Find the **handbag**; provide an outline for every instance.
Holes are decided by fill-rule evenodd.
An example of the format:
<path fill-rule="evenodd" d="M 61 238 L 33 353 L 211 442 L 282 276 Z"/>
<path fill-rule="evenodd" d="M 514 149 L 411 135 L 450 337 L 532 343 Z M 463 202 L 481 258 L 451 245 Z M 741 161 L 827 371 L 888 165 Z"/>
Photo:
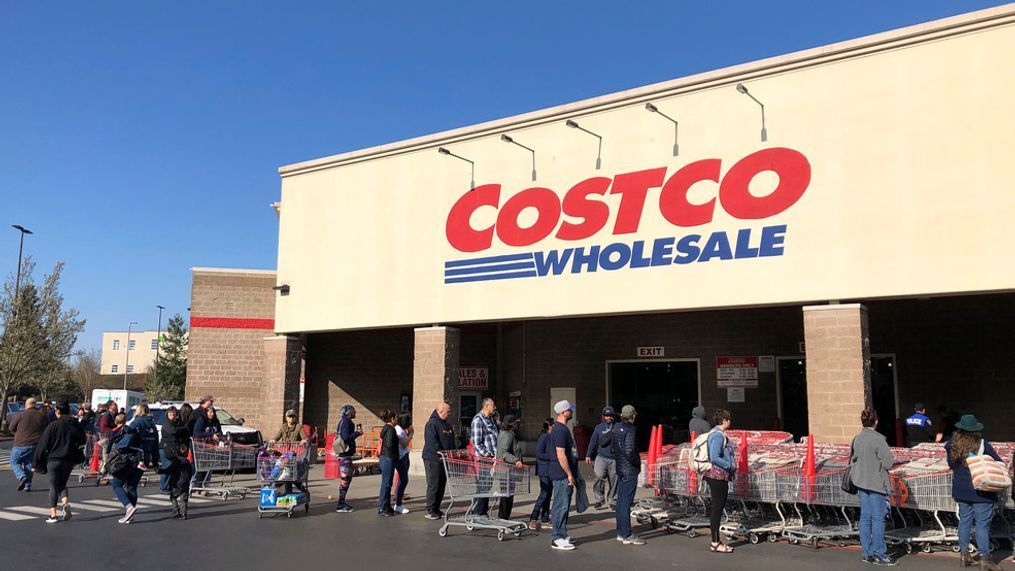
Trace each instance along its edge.
<path fill-rule="evenodd" d="M 851 495 L 856 495 L 858 492 L 858 488 L 853 482 L 851 475 L 854 459 L 854 450 L 853 443 L 851 443 L 850 452 L 850 460 L 845 470 L 844 469 L 841 485 L 842 491 Z"/>
<path fill-rule="evenodd" d="M 1012 480 L 1004 463 L 996 461 L 990 456 L 984 453 L 984 442 L 982 439 L 977 455 L 970 454 L 965 461 L 969 469 L 974 490 L 985 492 L 1003 492 L 1012 486 Z"/>
<path fill-rule="evenodd" d="M 108 459 L 106 465 L 106 469 L 107 473 L 115 476 L 127 468 L 133 466 L 135 462 L 133 456 L 116 450 Z"/>

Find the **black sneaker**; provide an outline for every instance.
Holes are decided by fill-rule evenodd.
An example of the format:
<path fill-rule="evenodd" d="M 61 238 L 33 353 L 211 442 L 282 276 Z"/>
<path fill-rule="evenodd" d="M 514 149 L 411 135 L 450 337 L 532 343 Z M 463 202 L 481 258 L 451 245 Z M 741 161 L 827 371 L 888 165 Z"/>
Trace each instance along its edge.
<path fill-rule="evenodd" d="M 442 516 L 436 513 L 433 513 L 427 512 L 424 517 L 429 520 L 436 520 L 441 519 Z"/>
<path fill-rule="evenodd" d="M 19 492 L 24 490 L 26 486 L 27 482 L 27 478 L 23 477 L 19 479 L 19 485 L 17 489 Z"/>
<path fill-rule="evenodd" d="M 379 512 L 378 510 L 378 515 L 384 517 L 392 517 L 395 515 L 393 511 L 380 510 Z"/>
<path fill-rule="evenodd" d="M 863 563 L 872 564 L 875 562 L 875 557 L 871 556 L 862 556 L 861 560 Z"/>
<path fill-rule="evenodd" d="M 336 513 L 350 513 L 354 511 L 352 507 L 345 503 L 339 503 L 336 508 Z"/>
<path fill-rule="evenodd" d="M 888 556 L 873 556 L 871 561 L 874 565 L 883 566 L 897 566 L 898 564 L 896 560 Z"/>
<path fill-rule="evenodd" d="M 592 507 L 595 509 L 599 510 L 604 508 L 605 504 L 605 502 L 601 501 L 595 503 Z"/>

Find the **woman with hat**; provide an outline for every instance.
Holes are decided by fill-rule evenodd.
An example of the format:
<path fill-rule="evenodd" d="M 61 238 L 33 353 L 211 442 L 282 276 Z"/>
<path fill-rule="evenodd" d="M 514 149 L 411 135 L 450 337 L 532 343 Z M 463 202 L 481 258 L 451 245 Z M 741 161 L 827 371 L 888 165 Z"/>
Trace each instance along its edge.
<path fill-rule="evenodd" d="M 958 532 L 961 566 L 965 567 L 974 566 L 978 563 L 985 569 L 1000 570 L 1000 566 L 993 563 L 990 557 L 990 529 L 995 505 L 998 499 L 996 493 L 979 491 L 974 488 L 971 474 L 966 462 L 968 456 L 987 455 L 998 461 L 1002 460 L 992 446 L 981 435 L 984 426 L 972 413 L 961 417 L 951 438 L 945 445 L 949 467 L 953 470 L 952 495 L 958 506 L 959 521 Z M 970 535 L 974 522 L 979 561 L 970 554 Z"/>
<path fill-rule="evenodd" d="M 509 414 L 503 418 L 497 440 L 496 459 L 520 467 L 524 466 L 521 457 L 521 449 L 516 437 L 516 431 L 520 422 L 516 416 Z M 499 469 L 502 492 L 510 494 L 500 498 L 498 510 L 498 519 L 509 520 L 513 506 L 513 498 L 512 480 L 508 475 L 508 471 Z"/>

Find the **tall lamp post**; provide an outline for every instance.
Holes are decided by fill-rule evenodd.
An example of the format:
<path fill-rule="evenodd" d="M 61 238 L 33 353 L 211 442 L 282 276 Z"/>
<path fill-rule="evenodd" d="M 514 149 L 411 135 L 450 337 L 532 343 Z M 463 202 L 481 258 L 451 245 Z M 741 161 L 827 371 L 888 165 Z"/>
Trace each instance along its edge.
<path fill-rule="evenodd" d="M 34 233 L 23 226 L 15 224 L 11 226 L 20 232 L 19 252 L 16 273 L 16 281 L 14 295 L 14 300 L 12 314 L 13 318 L 12 321 L 16 319 L 18 306 L 18 302 L 20 290 L 20 277 L 22 262 L 22 258 L 24 237 L 26 234 L 30 235 Z"/>
<path fill-rule="evenodd" d="M 158 363 L 160 351 L 161 331 L 161 319 L 162 313 L 165 307 L 160 305 L 156 305 L 159 311 L 158 318 L 158 323 L 156 343 L 156 356 L 154 368 L 154 373 L 156 381 L 158 380 Z"/>
<path fill-rule="evenodd" d="M 131 321 L 128 325 L 128 330 L 126 352 L 125 363 L 124 378 L 123 389 L 126 390 L 127 388 L 127 381 L 129 366 L 130 342 L 132 326 L 138 322 Z"/>

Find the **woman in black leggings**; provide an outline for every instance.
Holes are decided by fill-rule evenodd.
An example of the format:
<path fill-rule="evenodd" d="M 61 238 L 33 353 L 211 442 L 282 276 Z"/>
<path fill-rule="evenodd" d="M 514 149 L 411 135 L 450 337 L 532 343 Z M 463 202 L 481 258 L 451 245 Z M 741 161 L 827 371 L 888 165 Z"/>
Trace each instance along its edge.
<path fill-rule="evenodd" d="M 73 468 L 85 460 L 82 448 L 86 442 L 86 436 L 82 425 L 72 416 L 68 402 L 61 402 L 56 409 L 57 420 L 49 424 L 43 432 L 36 450 L 35 466 L 46 471 L 50 485 L 49 497 L 50 503 L 50 516 L 45 523 L 54 523 L 61 521 L 57 515 L 57 503 L 62 499 L 62 511 L 63 521 L 71 520 L 72 514 L 67 493 L 67 482 Z"/>
<path fill-rule="evenodd" d="M 733 547 L 722 543 L 719 531 L 728 496 L 729 484 L 735 475 L 735 464 L 733 448 L 725 432 L 731 426 L 731 417 L 729 411 L 722 409 L 715 409 L 712 417 L 714 428 L 709 434 L 707 441 L 708 445 L 709 459 L 713 466 L 705 475 L 705 480 L 709 488 L 711 497 L 711 518 L 710 522 L 711 538 L 710 551 L 720 553 L 733 553 Z"/>

